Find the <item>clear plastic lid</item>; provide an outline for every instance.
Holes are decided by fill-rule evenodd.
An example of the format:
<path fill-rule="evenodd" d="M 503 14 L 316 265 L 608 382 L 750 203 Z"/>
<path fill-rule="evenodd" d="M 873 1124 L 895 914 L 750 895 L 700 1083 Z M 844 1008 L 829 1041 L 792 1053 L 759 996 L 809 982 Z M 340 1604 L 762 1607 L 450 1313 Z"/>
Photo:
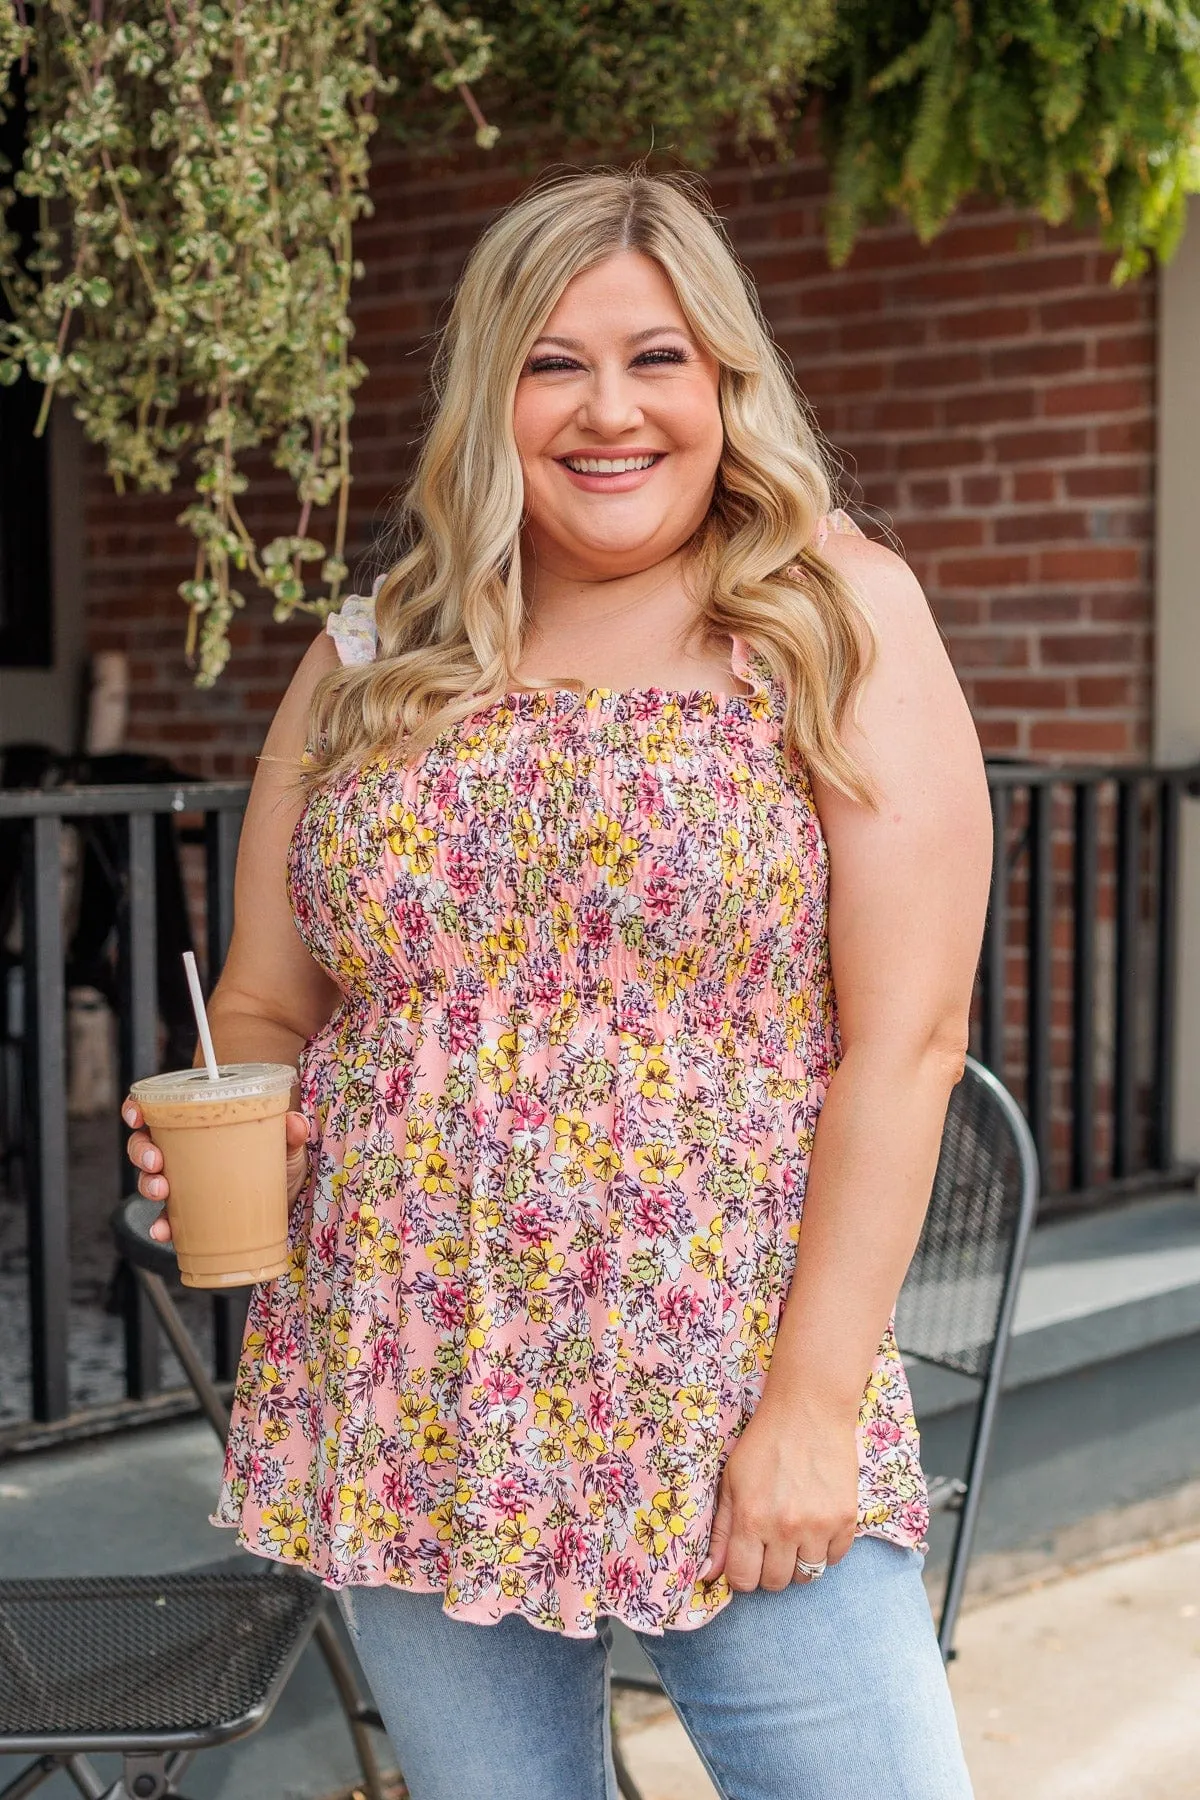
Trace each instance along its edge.
<path fill-rule="evenodd" d="M 219 1080 L 213 1081 L 203 1067 L 160 1074 L 134 1082 L 130 1088 L 130 1095 L 138 1103 L 185 1104 L 215 1100 L 231 1100 L 289 1094 L 297 1079 L 297 1071 L 293 1066 L 269 1063 L 238 1063 L 219 1066 Z"/>

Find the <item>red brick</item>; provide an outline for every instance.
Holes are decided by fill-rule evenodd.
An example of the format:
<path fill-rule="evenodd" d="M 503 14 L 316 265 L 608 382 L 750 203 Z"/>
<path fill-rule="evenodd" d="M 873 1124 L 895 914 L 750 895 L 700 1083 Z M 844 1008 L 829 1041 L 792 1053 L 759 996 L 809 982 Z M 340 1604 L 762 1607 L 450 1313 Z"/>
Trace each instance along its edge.
<path fill-rule="evenodd" d="M 998 435 L 994 441 L 995 454 L 1000 462 L 1053 462 L 1070 457 L 1084 456 L 1088 447 L 1087 435 L 1085 431 L 1063 428 L 1038 428 L 1015 433 Z"/>
<path fill-rule="evenodd" d="M 943 516 L 908 521 L 903 530 L 903 540 L 906 552 L 919 551 L 926 552 L 949 548 L 961 548 L 981 545 L 984 540 L 983 519 L 966 515 Z"/>
<path fill-rule="evenodd" d="M 1084 369 L 1087 363 L 1087 349 L 1085 343 L 1066 340 L 1044 340 L 1026 345 L 993 351 L 989 357 L 990 372 L 994 379 L 1001 381 L 1019 380 L 1027 377 L 1068 376 Z"/>
<path fill-rule="evenodd" d="M 1094 342 L 1095 360 L 1097 369 L 1137 367 L 1152 368 L 1156 359 L 1157 341 L 1155 333 L 1149 329 L 1133 333 L 1097 337 Z"/>
<path fill-rule="evenodd" d="M 1120 720 L 1101 720 L 1076 717 L 1067 719 L 1034 721 L 1030 730 L 1030 747 L 1032 751 L 1058 755 L 1107 757 L 1127 753 L 1133 748 L 1128 724 Z"/>
<path fill-rule="evenodd" d="M 1136 704 L 1138 697 L 1137 684 L 1131 677 L 1124 675 L 1106 675 L 1102 676 L 1080 676 L 1075 683 L 1077 699 L 1079 707 L 1109 710 L 1128 710 Z"/>
<path fill-rule="evenodd" d="M 1005 678 L 977 679 L 974 684 L 975 699 L 980 706 L 1008 711 L 1034 710 L 1056 712 L 1064 711 L 1069 705 L 1069 683 L 1064 679 L 1041 679 L 1031 676 L 1019 678 Z"/>
<path fill-rule="evenodd" d="M 1031 418 L 1035 412 L 1034 390 L 1008 385 L 1001 387 L 948 396 L 944 403 L 946 422 L 950 425 L 986 424 Z"/>
<path fill-rule="evenodd" d="M 1001 501 L 1003 494 L 1003 481 L 1001 476 L 992 474 L 965 476 L 962 481 L 962 491 L 963 503 L 970 507 L 988 508 L 993 507 Z"/>
<path fill-rule="evenodd" d="M 1068 634 L 1042 633 L 1039 639 L 1041 659 L 1044 663 L 1061 667 L 1078 669 L 1097 664 L 1129 665 L 1136 653 L 1136 641 L 1129 633 L 1101 633 L 1081 631 Z"/>
<path fill-rule="evenodd" d="M 1113 545 L 1045 551 L 1038 558 L 1039 577 L 1043 579 L 1082 582 L 1105 580 L 1135 580 L 1141 572 L 1142 551 L 1135 547 Z"/>
<path fill-rule="evenodd" d="M 996 544 L 1035 545 L 1059 539 L 1085 539 L 1089 536 L 1087 514 L 1063 509 L 1049 512 L 1016 512 L 997 518 L 993 524 L 993 534 Z"/>
<path fill-rule="evenodd" d="M 1102 464 L 1066 470 L 1063 475 L 1066 492 L 1071 498 L 1140 497 L 1150 490 L 1150 472 L 1144 464 Z"/>
<path fill-rule="evenodd" d="M 1028 307 L 1016 305 L 986 306 L 969 310 L 948 312 L 935 322 L 938 336 L 948 341 L 979 341 L 984 343 L 1026 336 L 1033 326 L 1033 314 Z"/>
<path fill-rule="evenodd" d="M 1031 574 L 1031 563 L 1027 556 L 1011 555 L 1007 556 L 983 555 L 976 558 L 961 558 L 942 560 L 938 569 L 940 583 L 953 587 L 999 587 L 1016 585 L 1028 581 Z"/>
<path fill-rule="evenodd" d="M 1057 495 L 1059 476 L 1047 470 L 1017 470 L 1013 477 L 1013 501 L 1018 504 L 1038 503 L 1053 500 Z"/>
<path fill-rule="evenodd" d="M 1145 410 L 1146 398 L 1145 389 L 1139 381 L 1112 381 L 1104 382 L 1094 381 L 1048 389 L 1043 398 L 1043 409 L 1047 417 L 1084 415 L 1093 417 L 1103 413 L 1139 412 Z"/>

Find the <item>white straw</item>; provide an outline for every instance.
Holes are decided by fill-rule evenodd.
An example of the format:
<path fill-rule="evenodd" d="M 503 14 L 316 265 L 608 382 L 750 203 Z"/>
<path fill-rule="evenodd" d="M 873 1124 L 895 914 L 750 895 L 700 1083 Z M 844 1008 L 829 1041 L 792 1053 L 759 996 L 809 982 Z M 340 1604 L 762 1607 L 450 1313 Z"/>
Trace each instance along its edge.
<path fill-rule="evenodd" d="M 219 1070 L 212 1039 L 194 953 L 188 950 L 182 954 L 206 1069 L 210 1080 L 219 1080 Z"/>

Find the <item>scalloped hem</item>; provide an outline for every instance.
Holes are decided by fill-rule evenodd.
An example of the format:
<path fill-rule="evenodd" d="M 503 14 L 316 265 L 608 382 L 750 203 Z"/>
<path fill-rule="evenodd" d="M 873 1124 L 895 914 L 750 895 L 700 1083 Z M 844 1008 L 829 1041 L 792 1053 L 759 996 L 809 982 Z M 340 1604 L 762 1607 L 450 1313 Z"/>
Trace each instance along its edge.
<path fill-rule="evenodd" d="M 573 1628 L 565 1624 L 557 1625 L 531 1615 L 517 1599 L 504 1596 L 445 1604 L 441 1609 L 447 1617 L 466 1623 L 493 1625 L 514 1614 L 534 1628 L 567 1638 L 589 1641 L 596 1637 L 598 1621 L 613 1617 L 636 1634 L 661 1637 L 670 1631 L 698 1631 L 725 1609 L 735 1594 L 721 1579 L 724 1591 L 710 1601 L 703 1601 L 698 1610 L 685 1609 L 666 1625 L 650 1625 L 629 1616 L 619 1605 L 595 1604 L 589 1629 Z M 238 1519 L 221 1518 L 215 1511 L 208 1519 L 215 1528 L 236 1531 L 238 1546 L 250 1554 L 283 1567 L 303 1569 L 334 1594 L 351 1587 L 395 1587 L 405 1592 L 424 1595 L 445 1594 L 446 1589 L 415 1573 L 411 1579 L 393 1582 L 376 1570 L 372 1580 L 332 1579 L 317 1566 L 322 1563 L 330 1570 L 327 1557 L 295 1558 L 271 1551 L 248 1540 Z M 928 1551 L 928 1543 L 885 1528 L 859 1526 L 854 1537 L 874 1537 L 924 1556 Z"/>

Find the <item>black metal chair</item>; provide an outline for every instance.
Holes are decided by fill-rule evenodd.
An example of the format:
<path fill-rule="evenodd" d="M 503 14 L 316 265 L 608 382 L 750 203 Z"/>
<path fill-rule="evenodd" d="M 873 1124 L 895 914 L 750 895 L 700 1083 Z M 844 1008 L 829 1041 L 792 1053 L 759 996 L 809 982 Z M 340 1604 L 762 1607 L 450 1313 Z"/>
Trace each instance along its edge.
<path fill-rule="evenodd" d="M 979 1514 L 985 1470 L 998 1409 L 1021 1272 L 1038 1203 L 1039 1181 L 1038 1159 L 1031 1132 L 1015 1100 L 992 1072 L 968 1057 L 966 1071 L 951 1097 L 929 1210 L 897 1307 L 897 1335 L 902 1353 L 974 1380 L 979 1393 L 964 1475 L 929 1478 L 931 1510 L 958 1513 L 938 1625 L 938 1641 L 945 1661 L 954 1657 L 953 1640 Z"/>
<path fill-rule="evenodd" d="M 229 1409 L 204 1363 L 166 1285 L 178 1277 L 174 1250 L 151 1237 L 148 1229 L 162 1209 L 155 1203 L 136 1195 L 119 1204 L 112 1216 L 112 1230 L 120 1253 L 137 1278 L 218 1440 L 224 1445 L 229 1425 Z M 386 1800 L 370 1731 L 384 1729 L 378 1711 L 363 1698 L 329 1613 L 329 1603 L 324 1591 L 306 1577 L 300 1577 L 316 1594 L 317 1606 L 312 1633 L 330 1674 L 355 1745 L 367 1800 Z M 294 1578 L 294 1573 L 272 1563 L 265 1572 L 268 1578 Z"/>
<path fill-rule="evenodd" d="M 46 1579 L 0 1583 L 0 1754 L 32 1755 L 36 1759 L 0 1792 L 0 1800 L 21 1800 L 63 1769 L 87 1800 L 156 1800 L 181 1793 L 177 1783 L 199 1750 L 251 1732 L 265 1721 L 321 1615 L 322 1593 L 316 1583 L 292 1571 L 275 1580 L 253 1571 L 180 1573 L 161 1577 Z M 88 1754 L 120 1753 L 123 1773 L 111 1784 L 104 1783 Z"/>

